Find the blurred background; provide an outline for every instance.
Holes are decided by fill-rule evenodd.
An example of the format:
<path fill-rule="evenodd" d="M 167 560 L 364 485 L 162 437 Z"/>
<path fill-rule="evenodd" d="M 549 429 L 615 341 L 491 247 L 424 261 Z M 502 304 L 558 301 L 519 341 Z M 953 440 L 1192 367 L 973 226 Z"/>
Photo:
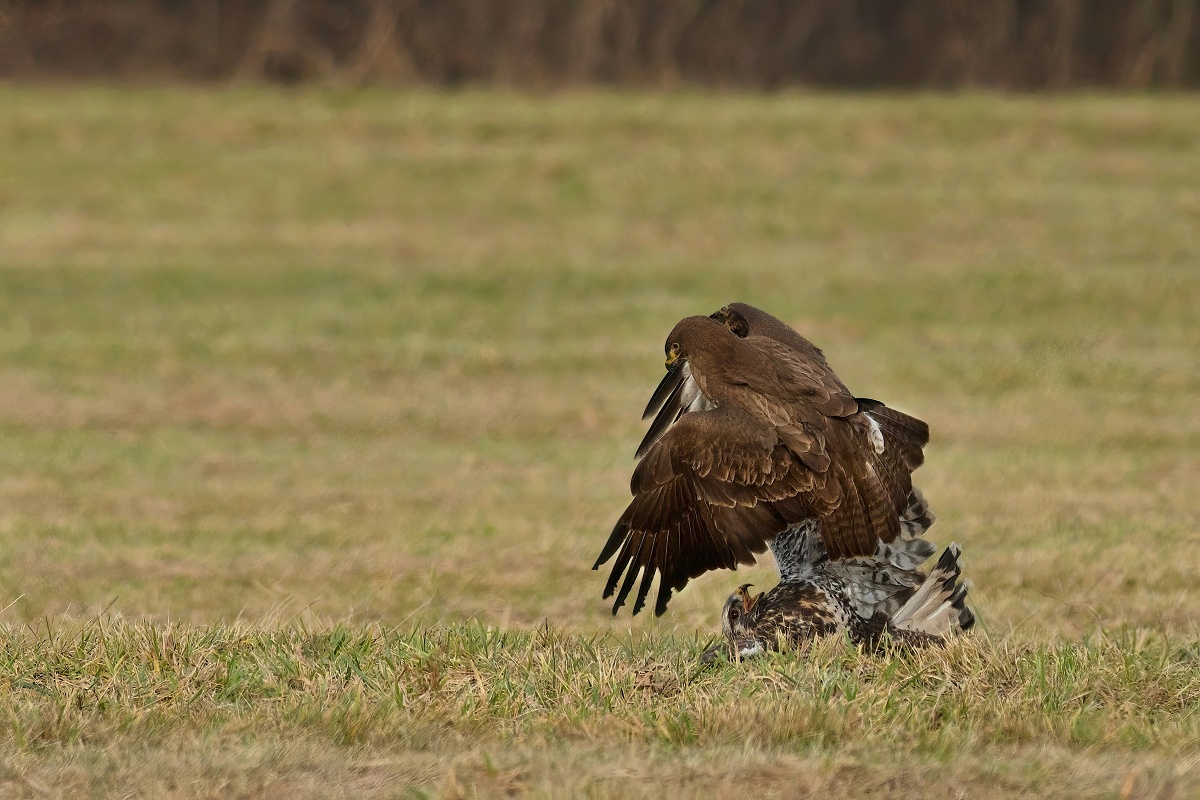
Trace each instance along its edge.
<path fill-rule="evenodd" d="M 349 0 L 6 2 L 0 9 L 0 607 L 10 622 L 104 612 L 162 620 L 356 620 L 396 625 L 476 617 L 488 624 L 596 630 L 632 624 L 609 616 L 592 562 L 626 501 L 643 405 L 661 376 L 662 341 L 677 319 L 742 299 L 780 316 L 821 346 L 848 386 L 928 420 L 934 438 L 918 478 L 940 519 L 932 538 L 963 544 L 984 629 L 1037 639 L 1121 625 L 1194 632 L 1200 552 L 1200 378 L 1200 102 L 1200 19 L 1191 0 L 927 2 Z M 662 620 L 638 618 L 636 627 L 715 631 L 721 600 L 740 582 L 773 583 L 769 563 L 745 573 L 709 575 L 687 589 Z"/>
<path fill-rule="evenodd" d="M 316 79 L 350 85 L 366 83 L 543 87 L 599 83 L 658 88 L 685 84 L 766 89 L 797 85 L 854 88 L 963 88 L 1194 87 L 1200 84 L 1200 32 L 1194 0 L 992 0 L 985 3 L 951 0 L 501 0 L 49 0 L 0 2 L 0 29 L 7 32 L 0 54 L 0 75 L 20 77 L 107 77 L 204 80 L 257 79 L 287 83 Z"/>

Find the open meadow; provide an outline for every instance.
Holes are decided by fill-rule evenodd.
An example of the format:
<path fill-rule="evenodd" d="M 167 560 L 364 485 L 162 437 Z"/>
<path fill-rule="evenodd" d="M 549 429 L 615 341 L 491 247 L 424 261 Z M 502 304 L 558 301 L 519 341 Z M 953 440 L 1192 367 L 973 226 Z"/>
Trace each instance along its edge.
<path fill-rule="evenodd" d="M 1189 798 L 1200 795 L 1200 107 L 1195 97 L 1063 97 L 678 94 L 207 90 L 0 86 L 0 797 L 728 796 Z M 946 650 L 886 659 L 828 640 L 810 652 L 700 670 L 695 658 L 716 633 L 721 602 L 738 583 L 773 584 L 772 565 L 702 577 L 677 596 L 665 616 L 611 617 L 592 563 L 627 498 L 642 409 L 662 374 L 662 341 L 677 319 L 736 300 L 763 306 L 815 341 L 850 388 L 928 420 L 934 436 L 917 479 L 938 515 L 931 539 L 962 544 L 979 626 Z"/>

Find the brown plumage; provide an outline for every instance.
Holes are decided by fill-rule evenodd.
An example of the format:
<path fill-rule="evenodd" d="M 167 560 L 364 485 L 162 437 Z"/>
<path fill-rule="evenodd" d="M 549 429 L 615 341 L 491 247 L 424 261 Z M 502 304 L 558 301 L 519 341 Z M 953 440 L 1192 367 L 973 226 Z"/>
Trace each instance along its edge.
<path fill-rule="evenodd" d="M 612 611 L 616 613 L 642 575 L 632 613 L 641 611 L 656 574 L 660 575 L 655 614 L 663 614 L 672 593 L 706 571 L 752 563 L 782 531 L 816 520 L 826 555 L 832 559 L 874 555 L 880 545 L 897 539 L 913 487 L 904 457 L 879 458 L 886 451 L 880 423 L 861 409 L 874 401 L 857 401 L 829 368 L 819 350 L 769 315 L 761 321 L 730 305 L 726 319 L 690 316 L 677 325 L 666 341 L 668 373 L 652 397 L 644 416 L 657 415 L 638 452 L 641 459 L 631 481 L 633 500 L 616 525 L 594 568 L 617 556 L 603 596 L 617 594 Z M 771 329 L 770 319 L 785 330 Z"/>
<path fill-rule="evenodd" d="M 878 401 L 865 398 L 853 398 L 829 366 L 821 350 L 785 323 L 764 311 L 744 303 L 731 303 L 711 315 L 732 330 L 737 336 L 755 341 L 755 337 L 764 337 L 789 348 L 809 366 L 818 382 L 831 394 L 840 389 L 839 399 L 843 403 L 841 417 L 862 411 L 878 426 L 883 443 L 882 451 L 874 454 L 876 467 L 887 472 L 890 480 L 896 487 L 911 486 L 909 475 L 924 463 L 923 447 L 929 442 L 929 427 L 922 421 L 891 408 Z M 853 400 L 852 408 L 847 401 Z"/>

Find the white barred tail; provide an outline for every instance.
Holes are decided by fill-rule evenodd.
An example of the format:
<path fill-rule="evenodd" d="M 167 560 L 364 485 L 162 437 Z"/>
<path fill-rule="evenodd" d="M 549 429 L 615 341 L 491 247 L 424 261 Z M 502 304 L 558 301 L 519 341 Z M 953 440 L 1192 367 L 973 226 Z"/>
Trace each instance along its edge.
<path fill-rule="evenodd" d="M 959 560 L 962 551 L 957 544 L 952 543 L 945 549 L 936 566 L 912 596 L 891 618 L 891 624 L 897 628 L 941 636 L 970 629 L 975 621 L 974 615 L 964 603 L 969 586 L 959 582 L 961 571 Z"/>

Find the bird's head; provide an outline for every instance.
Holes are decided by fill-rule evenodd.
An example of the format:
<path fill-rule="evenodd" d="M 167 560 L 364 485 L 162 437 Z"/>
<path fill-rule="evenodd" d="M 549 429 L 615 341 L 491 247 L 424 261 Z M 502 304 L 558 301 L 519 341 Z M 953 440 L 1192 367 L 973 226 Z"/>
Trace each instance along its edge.
<path fill-rule="evenodd" d="M 782 342 L 793 344 L 798 340 L 807 342 L 788 325 L 781 320 L 758 308 L 745 303 L 733 302 L 713 314 L 711 318 L 728 328 L 739 338 L 746 338 L 750 336 L 762 336 Z"/>
<path fill-rule="evenodd" d="M 754 596 L 748 591 L 752 584 L 744 584 L 729 596 L 723 609 L 722 616 L 722 628 L 727 638 L 734 640 L 745 636 L 753 632 L 752 613 L 761 595 Z"/>
<path fill-rule="evenodd" d="M 740 338 L 746 338 L 750 333 L 750 323 L 743 310 L 751 307 L 738 303 L 733 303 L 725 306 L 710 316 L 710 318 L 719 322 L 729 329 Z"/>
<path fill-rule="evenodd" d="M 711 317 L 693 316 L 682 319 L 673 329 L 664 343 L 665 363 L 668 370 L 673 370 L 679 363 L 701 357 L 729 358 L 730 349 L 736 341 L 729 328 L 719 321 Z"/>
<path fill-rule="evenodd" d="M 761 595 L 751 595 L 748 590 L 753 584 L 744 584 L 728 597 L 722 612 L 722 629 L 732 653 L 737 657 L 747 657 L 762 652 L 762 647 L 756 635 L 756 626 L 753 612 Z"/>

